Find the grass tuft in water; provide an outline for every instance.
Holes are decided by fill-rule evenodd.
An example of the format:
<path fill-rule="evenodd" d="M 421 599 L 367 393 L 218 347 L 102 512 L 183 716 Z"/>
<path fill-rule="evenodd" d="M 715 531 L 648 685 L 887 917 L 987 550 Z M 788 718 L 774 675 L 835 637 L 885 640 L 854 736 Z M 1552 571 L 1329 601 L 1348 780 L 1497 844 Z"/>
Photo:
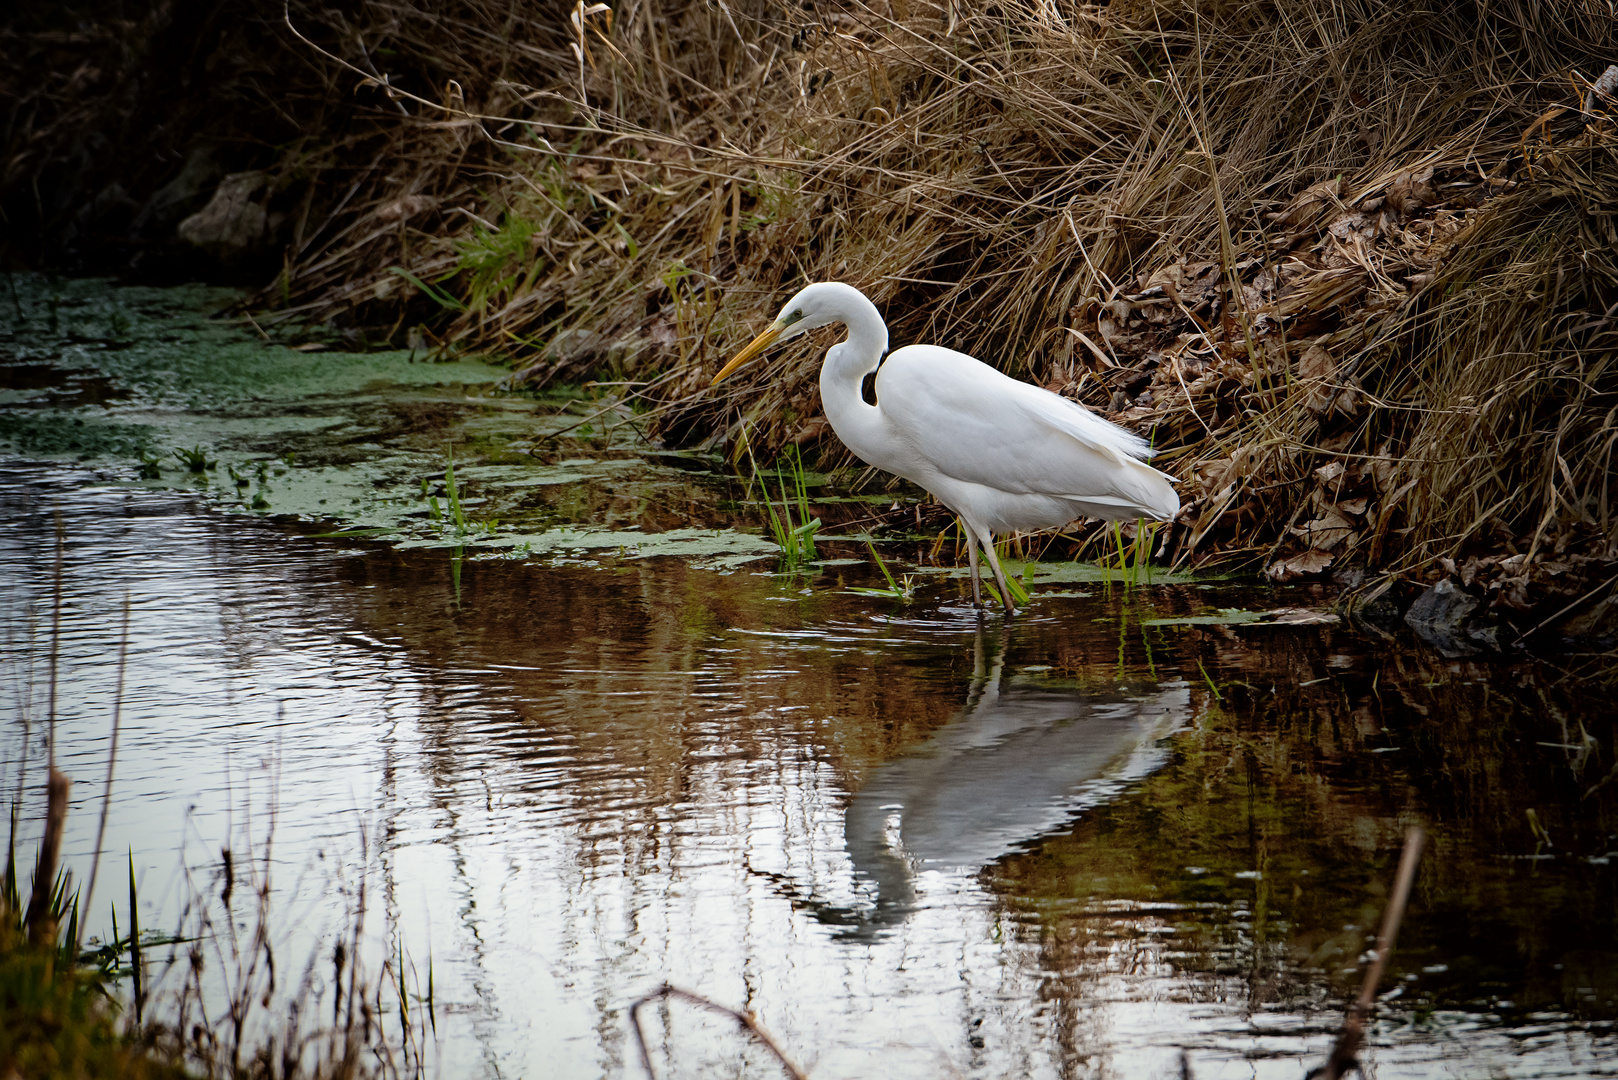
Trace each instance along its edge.
<path fill-rule="evenodd" d="M 172 451 L 173 456 L 186 466 L 189 471 L 196 474 L 202 474 L 207 470 L 216 469 L 219 463 L 217 459 L 210 459 L 207 450 L 199 444 L 189 449 L 176 447 Z"/>
<path fill-rule="evenodd" d="M 887 583 L 887 588 L 852 587 L 846 590 L 852 594 L 897 599 L 907 603 L 913 599 L 914 587 L 913 575 L 904 574 L 897 582 L 877 552 L 868 537 L 866 543 L 874 561 Z"/>
<path fill-rule="evenodd" d="M 755 468 L 755 476 L 762 488 L 772 536 L 780 549 L 782 564 L 790 569 L 819 558 L 814 539 L 822 520 L 811 516 L 808 501 L 806 473 L 798 447 L 789 447 L 776 464 L 775 471 L 781 497 L 781 505 L 778 513 L 771 496 L 768 478 Z M 787 464 L 786 473 L 782 469 L 781 460 Z M 794 503 L 797 508 L 797 519 L 793 515 Z"/>

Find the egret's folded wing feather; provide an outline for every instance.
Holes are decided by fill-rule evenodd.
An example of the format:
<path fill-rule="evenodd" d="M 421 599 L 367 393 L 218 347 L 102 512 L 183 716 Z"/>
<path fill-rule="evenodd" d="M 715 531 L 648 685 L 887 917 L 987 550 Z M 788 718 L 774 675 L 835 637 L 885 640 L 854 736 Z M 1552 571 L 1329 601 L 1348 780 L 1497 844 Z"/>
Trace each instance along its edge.
<path fill-rule="evenodd" d="M 1139 460 L 1151 452 L 1144 440 L 1045 390 L 1008 377 L 966 355 L 938 346 L 911 346 L 892 353 L 879 374 L 876 388 L 880 404 L 894 431 L 910 444 L 917 458 L 947 476 L 1009 492 L 1035 494 L 1155 506 L 1163 501 L 1164 475 Z"/>

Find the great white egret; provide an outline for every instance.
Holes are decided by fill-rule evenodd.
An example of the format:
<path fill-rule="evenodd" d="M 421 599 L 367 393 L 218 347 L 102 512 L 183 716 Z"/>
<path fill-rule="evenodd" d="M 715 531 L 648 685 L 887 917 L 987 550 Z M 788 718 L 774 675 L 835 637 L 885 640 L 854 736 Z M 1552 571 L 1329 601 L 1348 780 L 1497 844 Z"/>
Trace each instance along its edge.
<path fill-rule="evenodd" d="M 843 322 L 849 335 L 826 352 L 819 378 L 823 409 L 835 433 L 861 460 L 919 485 L 957 514 L 968 537 L 974 604 L 981 606 L 978 545 L 987 556 L 1007 612 L 1016 611 L 994 548 L 994 533 L 1051 529 L 1081 518 L 1171 520 L 1180 503 L 1167 475 L 1144 463 L 1153 451 L 1142 438 L 1102 419 L 1074 401 L 1008 376 L 966 354 L 938 346 L 913 344 L 889 353 L 887 327 L 873 303 L 856 288 L 840 282 L 818 282 L 805 287 L 783 307 L 777 319 L 718 372 L 712 386 L 772 345 L 822 326 Z"/>

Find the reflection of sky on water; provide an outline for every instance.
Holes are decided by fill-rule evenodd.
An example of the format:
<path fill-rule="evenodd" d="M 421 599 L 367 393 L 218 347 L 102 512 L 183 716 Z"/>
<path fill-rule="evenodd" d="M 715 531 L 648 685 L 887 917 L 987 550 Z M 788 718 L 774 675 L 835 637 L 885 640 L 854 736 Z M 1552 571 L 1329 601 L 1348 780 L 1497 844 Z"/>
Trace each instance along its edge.
<path fill-rule="evenodd" d="M 614 570 L 564 570 L 489 563 L 462 566 L 459 604 L 443 555 L 346 550 L 243 518 L 223 519 L 170 495 L 75 488 L 76 478 L 12 471 L 0 489 L 0 553 L 14 576 L 0 612 L 7 674 L 33 677 L 17 710 L 41 722 L 55 505 L 66 528 L 59 757 L 76 784 L 67 857 L 82 873 L 94 833 L 113 692 L 121 596 L 131 594 L 131 655 L 108 852 L 135 851 L 147 924 L 172 922 L 182 897 L 172 874 L 179 850 L 201 866 L 250 814 L 258 837 L 274 803 L 276 878 L 291 956 L 342 921 L 333 867 L 352 885 L 362 829 L 381 830 L 384 906 L 418 965 L 433 957 L 444 1075 L 613 1077 L 632 1067 L 623 1014 L 630 1000 L 665 980 L 751 1010 L 815 1076 L 1170 1076 L 1187 1045 L 1200 1076 L 1298 1076 L 1298 1054 L 1324 1048 L 1323 1014 L 1249 1012 L 1242 978 L 1186 973 L 1172 904 L 1104 911 L 1074 941 L 1045 942 L 1040 924 L 987 891 L 979 867 L 1160 762 L 1160 738 L 1198 716 L 1185 682 L 1132 683 L 1138 691 L 1059 689 L 1042 677 L 1007 677 L 1005 640 L 946 610 L 886 621 L 869 601 L 840 600 L 801 619 L 765 603 L 769 579 L 698 572 L 671 561 L 638 561 Z M 1522 1075 L 1589 1068 L 1590 1042 L 1577 1034 L 1516 1055 L 1508 1033 L 1454 1017 L 1438 1036 L 1406 1033 L 1375 1053 L 1378 1077 L 1431 1075 L 1443 1058 L 1462 1071 L 1480 1058 Z M 678 1065 L 666 1075 L 710 1075 L 737 1055 L 729 1024 L 676 1008 L 653 1042 Z M 104 868 L 97 909 L 122 896 L 116 863 Z M 3 744 L 13 779 L 22 744 L 13 722 Z M 1030 619 L 1012 634 L 1044 632 Z"/>

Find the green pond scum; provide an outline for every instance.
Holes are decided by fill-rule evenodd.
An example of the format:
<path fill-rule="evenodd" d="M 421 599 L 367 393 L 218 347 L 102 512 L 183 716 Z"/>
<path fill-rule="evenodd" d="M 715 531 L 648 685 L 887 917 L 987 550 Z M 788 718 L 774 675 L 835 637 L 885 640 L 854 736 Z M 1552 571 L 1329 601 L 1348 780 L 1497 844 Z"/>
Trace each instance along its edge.
<path fill-rule="evenodd" d="M 232 312 L 239 293 L 220 288 L 119 286 L 103 280 L 14 274 L 15 302 L 0 313 L 0 443 L 12 456 L 75 462 L 148 486 L 199 490 L 224 508 L 318 522 L 328 531 L 421 545 L 465 546 L 475 552 L 631 551 L 749 561 L 771 551 L 751 532 L 721 527 L 691 532 L 688 521 L 717 519 L 718 491 L 699 482 L 716 462 L 660 453 L 650 461 L 631 423 L 632 407 L 571 387 L 543 397 L 502 390 L 509 369 L 469 359 L 432 363 L 408 351 L 348 352 L 320 328 L 277 327 L 274 338 Z"/>

